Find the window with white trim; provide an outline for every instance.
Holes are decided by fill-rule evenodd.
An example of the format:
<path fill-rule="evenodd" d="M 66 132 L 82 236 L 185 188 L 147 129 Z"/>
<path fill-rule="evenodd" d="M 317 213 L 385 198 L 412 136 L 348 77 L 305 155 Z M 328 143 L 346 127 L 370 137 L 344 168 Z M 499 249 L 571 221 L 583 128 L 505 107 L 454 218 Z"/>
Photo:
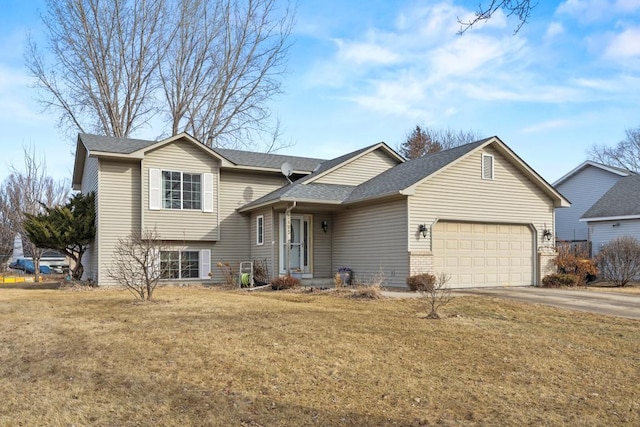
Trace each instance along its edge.
<path fill-rule="evenodd" d="M 482 179 L 489 180 L 494 180 L 494 156 L 489 154 L 482 154 L 482 166 L 481 164 L 482 172 Z"/>
<path fill-rule="evenodd" d="M 161 275 L 163 279 L 177 279 L 200 278 L 200 251 L 160 251 L 160 263 Z"/>
<path fill-rule="evenodd" d="M 260 215 L 256 217 L 256 245 L 263 245 L 264 243 L 264 215 Z"/>
<path fill-rule="evenodd" d="M 165 209 L 176 209 L 199 210 L 201 209 L 202 198 L 201 193 L 201 175 L 183 172 L 167 171 L 162 170 L 162 187 L 163 191 L 162 206 Z"/>

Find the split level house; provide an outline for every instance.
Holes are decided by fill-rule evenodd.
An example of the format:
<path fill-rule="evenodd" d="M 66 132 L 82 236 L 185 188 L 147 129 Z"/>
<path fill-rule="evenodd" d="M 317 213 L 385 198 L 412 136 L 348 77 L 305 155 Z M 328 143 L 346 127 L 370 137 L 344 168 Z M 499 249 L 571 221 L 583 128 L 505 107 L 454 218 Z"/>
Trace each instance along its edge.
<path fill-rule="evenodd" d="M 168 248 L 159 255 L 161 264 L 173 260 L 174 270 L 167 273 L 167 280 L 221 283 L 222 275 L 216 263 L 264 260 L 271 278 L 295 270 L 304 280 L 329 283 L 340 266 L 353 269 L 355 280 L 365 283 L 379 276 L 387 286 L 405 287 L 407 276 L 424 272 L 449 274 L 451 287 L 510 286 L 536 285 L 547 271 L 553 246 L 554 210 L 570 203 L 496 136 L 407 162 L 383 142 L 328 160 L 207 147 L 185 133 L 159 141 L 116 138 L 82 134 L 78 138 L 72 184 L 75 190 L 96 193 L 96 237 L 85 257 L 85 276 L 102 285 L 114 285 L 107 273 L 118 239 L 136 230 L 155 229 Z"/>

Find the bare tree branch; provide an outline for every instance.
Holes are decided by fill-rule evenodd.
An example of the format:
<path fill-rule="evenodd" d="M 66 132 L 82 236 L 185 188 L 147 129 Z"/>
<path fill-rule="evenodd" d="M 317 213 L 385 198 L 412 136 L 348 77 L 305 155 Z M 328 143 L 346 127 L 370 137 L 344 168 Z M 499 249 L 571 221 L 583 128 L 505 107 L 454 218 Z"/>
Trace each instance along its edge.
<path fill-rule="evenodd" d="M 396 150 L 407 159 L 413 159 L 458 146 L 479 140 L 480 136 L 475 131 L 455 131 L 449 128 L 445 129 L 434 129 L 417 125 L 413 130 L 406 135 L 405 141 Z"/>
<path fill-rule="evenodd" d="M 47 174 L 45 158 L 37 159 L 34 147 L 30 150 L 24 147 L 24 164 L 22 169 L 10 164 L 10 174 L 4 181 L 0 190 L 0 239 L 3 247 L 13 246 L 13 241 L 17 233 L 21 234 L 24 247 L 31 253 L 34 261 L 37 281 L 39 270 L 39 260 L 43 248 L 39 248 L 30 241 L 24 232 L 25 213 L 35 215 L 43 211 L 43 206 L 52 207 L 62 204 L 69 198 L 71 184 L 66 180 L 56 181 Z M 2 251 L 7 257 L 10 253 Z"/>
<path fill-rule="evenodd" d="M 588 153 L 589 157 L 596 161 L 607 165 L 619 167 L 638 172 L 640 172 L 640 127 L 625 130 L 626 138 L 613 147 L 602 145 L 594 145 L 588 149 Z"/>
<path fill-rule="evenodd" d="M 144 0 L 114 0 L 106 3 L 96 0 L 47 0 L 47 13 L 41 17 L 48 32 L 49 42 L 48 50 L 55 62 L 50 65 L 44 64 L 43 56 L 32 39 L 26 52 L 26 65 L 36 80 L 35 86 L 41 90 L 42 96 L 41 101 L 45 109 L 52 108 L 60 114 L 59 125 L 83 131 L 91 131 L 110 136 L 126 137 L 146 123 L 155 111 L 153 92 L 158 88 L 154 77 L 158 59 L 157 52 L 162 40 L 163 2 Z"/>
<path fill-rule="evenodd" d="M 519 32 L 523 25 L 527 23 L 530 16 L 531 10 L 537 6 L 537 2 L 532 5 L 531 0 L 491 0 L 487 6 L 483 6 L 483 3 L 480 3 L 473 19 L 464 21 L 458 18 L 458 23 L 461 25 L 458 34 L 462 34 L 479 22 L 488 20 L 501 8 L 508 17 L 514 15 L 518 17 L 519 22 L 514 31 L 514 35 Z"/>
<path fill-rule="evenodd" d="M 254 145 L 257 137 L 272 133 L 268 101 L 281 92 L 281 77 L 284 72 L 294 14 L 287 1 L 268 0 L 114 0 L 107 2 L 97 0 L 47 0 L 47 13 L 41 16 L 49 37 L 48 51 L 53 59 L 53 64 L 46 64 L 34 41 L 30 40 L 25 54 L 27 66 L 36 81 L 35 86 L 41 90 L 43 106 L 60 114 L 59 125 L 64 128 L 121 137 L 129 136 L 159 113 L 169 120 L 168 126 L 158 132 L 159 136 L 168 129 L 172 135 L 185 131 L 209 146 L 230 146 L 238 148 Z"/>

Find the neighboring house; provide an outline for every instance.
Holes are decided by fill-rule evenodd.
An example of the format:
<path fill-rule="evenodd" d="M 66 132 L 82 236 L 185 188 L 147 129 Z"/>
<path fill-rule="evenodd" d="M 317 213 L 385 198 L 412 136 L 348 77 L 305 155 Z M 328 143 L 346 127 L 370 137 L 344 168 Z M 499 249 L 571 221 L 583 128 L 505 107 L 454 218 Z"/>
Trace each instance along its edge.
<path fill-rule="evenodd" d="M 592 244 L 592 254 L 596 255 L 605 244 L 619 237 L 628 236 L 640 239 L 640 175 L 631 175 L 621 179 L 594 204 L 579 220 L 588 225 L 590 240 Z"/>
<path fill-rule="evenodd" d="M 591 161 L 585 161 L 555 182 L 553 186 L 571 202 L 570 208 L 556 209 L 556 240 L 565 241 L 587 241 L 589 237 L 587 224 L 579 220 L 587 210 L 621 179 L 635 173 L 625 169 L 609 166 Z"/>
<path fill-rule="evenodd" d="M 353 269 L 356 281 L 365 282 L 380 274 L 388 286 L 405 287 L 407 275 L 425 272 L 450 274 L 452 287 L 527 285 L 537 284 L 548 262 L 539 258 L 542 247 L 552 247 L 543 237 L 545 227 L 553 233 L 555 207 L 568 206 L 568 201 L 497 138 L 493 137 L 408 162 L 382 142 L 331 160 L 323 160 L 207 147 L 185 133 L 160 141 L 122 139 L 82 134 L 78 136 L 73 179 L 74 190 L 96 191 L 96 238 L 85 258 L 85 275 L 103 285 L 113 284 L 107 273 L 117 240 L 135 230 L 155 228 L 169 248 L 159 256 L 162 266 L 176 266 L 170 277 L 185 281 L 211 280 L 219 282 L 223 279 L 215 263 L 265 260 L 271 277 L 290 271 L 300 272 L 304 279 L 328 282 L 342 265 Z M 283 162 L 291 167 L 291 184 L 281 172 Z"/>
<path fill-rule="evenodd" d="M 66 255 L 56 250 L 50 249 L 43 249 L 39 261 L 41 266 L 48 266 L 57 272 L 62 272 L 62 269 L 69 266 L 69 260 Z M 9 262 L 11 263 L 20 259 L 33 260 L 33 255 L 31 252 L 31 246 L 23 244 L 23 238 L 20 233 L 17 233 L 14 239 L 13 252 Z"/>

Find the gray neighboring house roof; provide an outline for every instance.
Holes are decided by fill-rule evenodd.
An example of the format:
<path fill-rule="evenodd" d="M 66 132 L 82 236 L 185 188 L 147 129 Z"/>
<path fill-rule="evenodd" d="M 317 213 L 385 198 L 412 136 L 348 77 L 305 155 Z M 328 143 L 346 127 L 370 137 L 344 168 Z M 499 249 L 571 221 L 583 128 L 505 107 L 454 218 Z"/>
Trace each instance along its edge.
<path fill-rule="evenodd" d="M 601 220 L 622 219 L 625 217 L 640 217 L 640 175 L 631 175 L 621 179 L 615 184 L 589 209 L 584 214 L 581 218 L 581 221 L 594 221 Z"/>

